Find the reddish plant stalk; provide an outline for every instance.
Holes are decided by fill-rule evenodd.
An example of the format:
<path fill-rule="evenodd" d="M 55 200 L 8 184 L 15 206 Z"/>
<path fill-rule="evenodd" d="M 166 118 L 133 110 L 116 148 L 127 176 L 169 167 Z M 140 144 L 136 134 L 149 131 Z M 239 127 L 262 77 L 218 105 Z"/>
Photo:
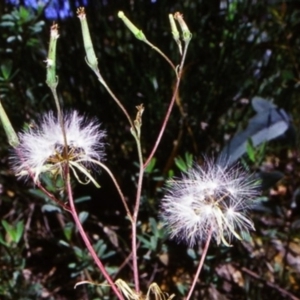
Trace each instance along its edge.
<path fill-rule="evenodd" d="M 83 228 L 78 216 L 74 203 L 73 195 L 69 177 L 67 174 L 66 179 L 66 183 L 67 191 L 70 207 L 70 211 L 75 223 L 78 230 L 89 252 L 94 260 L 94 261 L 107 281 L 110 285 L 116 295 L 120 300 L 124 300 L 124 299 L 121 293 L 106 270 L 103 264 L 97 255 L 92 245 L 89 240 L 85 231 Z"/>
<path fill-rule="evenodd" d="M 197 270 L 193 280 L 192 287 L 191 285 L 187 298 L 184 300 L 189 300 L 191 297 L 195 287 L 204 263 L 204 261 L 206 257 L 209 246 L 211 239 L 212 235 L 212 231 L 211 229 L 206 240 L 205 244 Z"/>

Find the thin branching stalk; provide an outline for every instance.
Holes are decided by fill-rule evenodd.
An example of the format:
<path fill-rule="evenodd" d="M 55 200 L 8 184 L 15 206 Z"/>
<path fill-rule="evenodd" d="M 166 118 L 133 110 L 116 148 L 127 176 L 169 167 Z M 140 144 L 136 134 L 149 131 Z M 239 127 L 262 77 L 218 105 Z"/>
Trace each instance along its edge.
<path fill-rule="evenodd" d="M 187 45 L 184 50 L 184 51 L 180 65 L 178 70 L 178 74 L 174 91 L 172 97 L 172 98 L 170 103 L 166 114 L 161 128 L 157 138 L 155 142 L 155 144 L 149 156 L 144 164 L 144 169 L 146 168 L 153 157 L 158 147 L 170 116 L 173 109 L 174 105 L 178 92 L 183 72 L 182 71 L 183 66 L 185 61 L 187 50 Z"/>
<path fill-rule="evenodd" d="M 123 12 L 119 12 L 118 16 L 123 20 L 125 24 L 133 33 L 138 39 L 148 44 L 152 48 L 165 58 L 175 72 L 177 80 L 174 92 L 160 132 L 155 145 L 145 165 L 143 162 L 140 139 L 140 126 L 133 132 L 133 136 L 135 137 L 137 144 L 139 160 L 140 167 L 139 172 L 135 205 L 133 214 L 132 229 L 132 253 L 133 267 L 135 287 L 136 292 L 139 293 L 139 277 L 138 273 L 137 252 L 137 242 L 136 244 L 137 236 L 137 228 L 136 228 L 141 196 L 142 186 L 143 181 L 144 171 L 147 165 L 150 161 L 154 154 L 158 146 L 163 134 L 165 130 L 166 125 L 171 113 L 178 91 L 180 82 L 182 75 L 182 69 L 185 59 L 188 46 L 188 42 L 186 45 L 179 68 L 177 69 L 174 65 L 164 53 L 159 49 L 147 40 L 144 34 L 125 16 Z M 135 126 L 131 126 L 132 130 L 134 130 Z"/>
<path fill-rule="evenodd" d="M 151 47 L 151 48 L 159 53 L 170 65 L 175 72 L 176 74 L 176 68 L 175 66 L 169 58 L 157 47 L 147 40 L 147 41 L 144 42 Z"/>
<path fill-rule="evenodd" d="M 80 7 L 77 11 L 77 14 L 79 18 L 81 25 L 82 32 L 84 45 L 86 54 L 86 59 L 85 57 L 86 62 L 88 65 L 96 75 L 99 81 L 104 87 L 108 92 L 116 103 L 118 105 L 125 115 L 129 122 L 131 127 L 134 128 L 133 123 L 126 109 L 125 108 L 106 83 L 100 72 L 97 59 L 95 53 L 91 37 L 84 7 Z"/>
<path fill-rule="evenodd" d="M 131 221 L 132 223 L 133 217 L 129 209 L 122 191 L 118 183 L 113 174 L 106 165 L 98 161 L 91 160 L 93 163 L 94 161 L 96 165 L 97 164 L 107 172 L 111 178 L 119 194 L 125 209 L 128 217 Z"/>
<path fill-rule="evenodd" d="M 53 95 L 55 102 L 57 110 L 58 115 L 58 119 L 61 129 L 63 137 L 64 145 L 64 155 L 65 163 L 63 167 L 63 174 L 65 185 L 67 192 L 70 208 L 70 212 L 72 216 L 82 238 L 89 252 L 93 258 L 95 263 L 99 268 L 101 272 L 110 285 L 116 295 L 119 299 L 124 300 L 122 295 L 107 272 L 104 266 L 101 261 L 98 257 L 83 228 L 80 221 L 75 207 L 71 185 L 70 178 L 70 165 L 68 153 L 68 143 L 66 134 L 66 130 L 64 124 L 64 119 L 63 114 L 61 110 L 56 88 L 58 83 L 55 67 L 56 63 L 56 44 L 58 36 L 57 26 L 52 26 L 51 31 L 51 37 L 50 41 L 48 62 L 47 75 L 47 83 Z M 49 65 L 49 61 L 51 62 Z"/>
<path fill-rule="evenodd" d="M 112 98 L 120 108 L 122 110 L 126 117 L 132 129 L 133 128 L 134 128 L 133 122 L 124 106 L 123 106 L 121 102 L 117 97 L 112 91 L 106 83 L 102 76 L 101 75 L 99 69 L 96 71 L 94 71 L 99 81 L 104 87 Z"/>
<path fill-rule="evenodd" d="M 176 68 L 174 64 L 172 62 L 160 49 L 150 42 L 149 42 L 144 33 L 133 24 L 126 16 L 123 11 L 119 11 L 118 13 L 118 17 L 121 18 L 124 23 L 127 27 L 134 35 L 137 39 L 143 42 L 144 42 L 154 50 L 158 52 L 170 65 L 175 72 L 176 72 Z"/>
<path fill-rule="evenodd" d="M 110 276 L 107 272 L 103 264 L 95 251 L 86 234 L 85 230 L 84 230 L 80 221 L 75 207 L 72 190 L 70 182 L 70 179 L 68 170 L 66 170 L 65 174 L 66 178 L 65 179 L 68 197 L 71 210 L 71 213 L 77 228 L 86 246 L 94 261 L 107 281 L 110 285 L 118 299 L 123 300 L 124 300 L 123 296 L 122 295 Z"/>
<path fill-rule="evenodd" d="M 138 153 L 139 161 L 139 174 L 137 188 L 136 196 L 136 200 L 133 214 L 132 225 L 132 253 L 133 269 L 134 275 L 135 289 L 138 294 L 139 292 L 139 272 L 138 268 L 137 247 L 137 222 L 140 204 L 141 194 L 144 175 L 143 159 L 142 154 L 140 139 L 136 137 Z"/>
<path fill-rule="evenodd" d="M 212 231 L 211 229 L 206 240 L 205 245 L 203 249 L 203 250 L 196 273 L 194 276 L 193 282 L 191 286 L 187 297 L 185 300 L 189 300 L 191 297 L 196 285 L 198 279 L 204 263 L 204 261 L 206 257 L 210 243 L 212 236 Z"/>
<path fill-rule="evenodd" d="M 116 103 L 121 109 L 125 115 L 131 127 L 131 132 L 136 140 L 139 163 L 139 173 L 138 177 L 136 197 L 133 214 L 131 215 L 119 186 L 116 183 L 114 179 L 113 180 L 120 194 L 128 216 L 130 217 L 132 228 L 132 256 L 134 277 L 135 291 L 138 294 L 140 290 L 139 283 L 139 276 L 137 250 L 137 222 L 141 198 L 141 193 L 145 168 L 154 155 L 156 151 L 166 127 L 168 121 L 176 99 L 182 75 L 182 71 L 187 51 L 188 45 L 191 35 L 180 14 L 178 14 L 179 18 L 179 22 L 183 32 L 183 39 L 185 43 L 185 47 L 179 67 L 176 67 L 166 55 L 162 51 L 147 40 L 145 36 L 125 15 L 122 11 L 118 13 L 118 15 L 129 29 L 139 40 L 143 41 L 156 51 L 170 64 L 176 75 L 176 83 L 175 87 L 168 110 L 164 119 L 163 124 L 153 149 L 145 164 L 144 163 L 142 153 L 140 137 L 141 121 L 142 107 L 139 107 L 140 111 L 139 118 L 133 122 L 125 108 L 106 83 L 101 74 L 98 66 L 98 62 L 96 57 L 91 38 L 84 8 L 79 8 L 77 12 L 81 23 L 84 44 L 86 52 L 86 61 L 97 77 L 99 81 L 105 88 Z M 110 172 L 109 175 L 114 178 Z"/>

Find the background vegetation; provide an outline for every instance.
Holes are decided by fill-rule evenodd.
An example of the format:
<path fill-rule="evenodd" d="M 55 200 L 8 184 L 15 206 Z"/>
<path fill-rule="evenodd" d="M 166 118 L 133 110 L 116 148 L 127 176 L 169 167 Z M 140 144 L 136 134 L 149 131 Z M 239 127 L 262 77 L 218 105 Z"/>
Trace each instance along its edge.
<path fill-rule="evenodd" d="M 135 106 L 144 103 L 145 107 L 142 132 L 143 150 L 146 156 L 155 140 L 172 93 L 175 78 L 167 63 L 146 45 L 137 41 L 117 17 L 117 12 L 122 9 L 155 45 L 159 46 L 174 62 L 179 61 L 179 53 L 169 31 L 168 14 L 181 11 L 193 35 L 189 50 L 179 97 L 160 147 L 155 157 L 157 163 L 148 171 L 144 186 L 139 228 L 140 238 L 139 254 L 143 288 L 155 280 L 163 290 L 177 295 L 177 299 L 181 299 L 191 280 L 202 249 L 190 249 L 168 240 L 158 223 L 159 202 L 163 194 L 162 185 L 171 174 L 180 174 L 178 166 L 189 160 L 191 155 L 201 163 L 202 155 L 217 156 L 232 136 L 244 128 L 254 113 L 250 100 L 255 96 L 273 100 L 279 110 L 283 109 L 291 118 L 289 133 L 256 149 L 248 147 L 248 156 L 243 160 L 253 172 L 262 172 L 265 191 L 252 212 L 256 230 L 245 242 L 235 244 L 230 248 L 211 246 L 194 299 L 299 299 L 300 295 L 300 238 L 299 165 L 297 141 L 299 123 L 300 37 L 300 1 L 256 1 L 184 0 L 102 1 L 90 0 L 85 7 L 102 75 L 134 117 Z M 0 130 L 0 218 L 0 299 L 109 299 L 108 287 L 81 286 L 74 290 L 74 283 L 84 279 L 101 282 L 102 278 L 87 254 L 69 216 L 59 209 L 29 183 L 17 181 L 8 164 L 9 149 L 4 132 Z M 25 122 L 32 126 L 39 115 L 55 107 L 45 81 L 45 66 L 49 37 L 49 29 L 53 21 L 44 11 L 52 5 L 37 8 L 8 2 L 0 7 L 0 90 L 2 102 L 16 130 L 21 130 Z M 85 3 L 69 1 L 69 14 L 62 10 L 64 1 L 58 2 L 56 10 L 61 17 L 55 18 L 59 25 L 58 58 L 59 90 L 65 109 L 75 109 L 98 118 L 107 132 L 107 163 L 114 172 L 130 203 L 134 193 L 137 158 L 134 144 L 125 118 L 101 86 L 84 61 L 84 52 L 79 22 L 75 15 L 76 7 Z M 113 276 L 131 282 L 129 230 L 119 198 L 106 174 L 98 174 L 102 188 L 74 185 L 77 204 L 86 229 Z M 50 180 L 47 188 L 56 190 Z"/>

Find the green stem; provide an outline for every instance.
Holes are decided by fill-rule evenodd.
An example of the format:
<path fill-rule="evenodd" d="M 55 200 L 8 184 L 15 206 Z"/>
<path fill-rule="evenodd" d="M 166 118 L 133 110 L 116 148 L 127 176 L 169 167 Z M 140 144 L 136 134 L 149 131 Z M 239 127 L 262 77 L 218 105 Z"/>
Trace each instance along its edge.
<path fill-rule="evenodd" d="M 138 155 L 139 161 L 139 167 L 140 165 L 139 172 L 137 188 L 136 199 L 133 215 L 132 224 L 132 252 L 133 270 L 134 274 L 135 290 L 138 294 L 140 290 L 139 285 L 139 271 L 138 267 L 137 246 L 137 222 L 140 204 L 141 195 L 143 179 L 144 172 L 143 161 L 141 146 L 140 139 L 135 135 L 133 136 L 135 137 L 137 144 Z"/>
<path fill-rule="evenodd" d="M 113 174 L 109 169 L 107 166 L 102 163 L 97 161 L 97 163 L 95 160 L 95 164 L 96 163 L 100 166 L 108 173 L 112 180 L 119 194 L 126 211 L 127 215 L 131 222 L 132 222 L 133 218 L 132 214 L 131 214 L 127 204 L 124 196 L 120 187 Z M 93 161 L 92 159 L 91 161 Z"/>
<path fill-rule="evenodd" d="M 135 128 L 133 123 L 127 111 L 120 101 L 112 91 L 106 83 L 105 81 L 101 75 L 99 69 L 95 70 L 93 70 L 97 77 L 99 81 L 104 87 L 116 103 L 118 105 L 125 115 L 131 127 L 131 128 Z"/>

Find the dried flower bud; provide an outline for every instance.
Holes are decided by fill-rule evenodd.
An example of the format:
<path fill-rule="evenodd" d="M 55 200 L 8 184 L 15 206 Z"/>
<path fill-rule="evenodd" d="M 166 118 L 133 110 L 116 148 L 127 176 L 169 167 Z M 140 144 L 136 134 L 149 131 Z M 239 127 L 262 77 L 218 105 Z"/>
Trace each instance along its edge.
<path fill-rule="evenodd" d="M 134 125 L 137 131 L 139 137 L 140 135 L 142 123 L 142 115 L 144 111 L 144 106 L 145 105 L 141 104 L 137 106 L 136 107 L 138 111 L 136 117 L 136 119 L 134 121 Z"/>

